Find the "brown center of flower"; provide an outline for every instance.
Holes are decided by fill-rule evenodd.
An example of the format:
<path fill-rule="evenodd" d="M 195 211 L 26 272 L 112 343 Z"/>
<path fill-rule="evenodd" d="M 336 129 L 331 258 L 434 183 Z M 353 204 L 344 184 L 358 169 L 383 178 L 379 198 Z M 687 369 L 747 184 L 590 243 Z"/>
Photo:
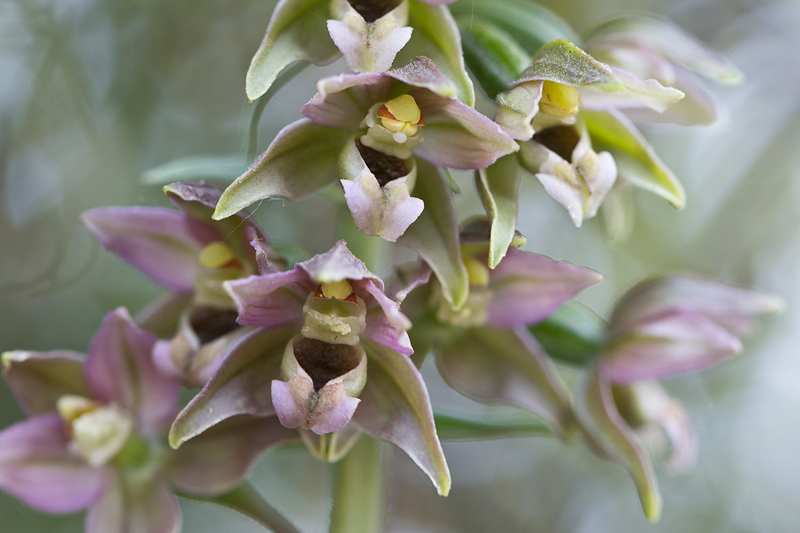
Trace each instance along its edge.
<path fill-rule="evenodd" d="M 366 22 L 374 22 L 394 9 L 399 5 L 401 0 L 348 0 L 351 6 L 363 17 Z"/>
<path fill-rule="evenodd" d="M 192 311 L 190 317 L 190 323 L 202 345 L 203 344 L 210 342 L 236 329 L 239 325 L 236 321 L 238 314 L 237 310 L 217 308 L 210 306 L 197 306 Z"/>
<path fill-rule="evenodd" d="M 572 154 L 580 139 L 580 134 L 573 126 L 563 125 L 556 125 L 544 129 L 538 132 L 533 136 L 533 140 L 544 146 L 561 157 L 563 159 L 568 162 L 572 160 Z"/>
<path fill-rule="evenodd" d="M 314 339 L 304 338 L 294 343 L 294 355 L 300 365 L 312 379 L 315 390 L 319 391 L 327 382 L 340 376 L 356 368 L 360 361 L 359 353 L 354 347 L 342 344 L 331 344 Z"/>
<path fill-rule="evenodd" d="M 356 141 L 356 146 L 361 156 L 369 169 L 376 178 L 381 188 L 393 180 L 407 176 L 409 172 L 407 161 L 402 159 L 388 155 L 363 145 L 360 141 Z"/>

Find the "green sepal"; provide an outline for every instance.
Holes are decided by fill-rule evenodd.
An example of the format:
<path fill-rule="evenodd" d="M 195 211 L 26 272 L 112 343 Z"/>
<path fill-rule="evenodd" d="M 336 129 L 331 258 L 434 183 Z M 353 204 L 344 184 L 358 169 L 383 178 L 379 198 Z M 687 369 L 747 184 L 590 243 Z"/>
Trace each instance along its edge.
<path fill-rule="evenodd" d="M 246 91 L 248 98 L 252 101 L 264 94 L 282 71 L 296 61 L 308 61 L 320 65 L 330 63 L 341 55 L 329 36 L 326 22 L 330 15 L 330 0 L 282 0 L 276 7 L 273 13 L 265 36 L 259 48 L 252 59 L 246 77 Z"/>
<path fill-rule="evenodd" d="M 465 66 L 458 27 L 446 6 L 430 5 L 419 0 L 409 0 L 409 25 L 414 29 L 410 40 L 395 58 L 394 65 L 405 66 L 418 56 L 424 56 L 430 58 L 441 72 L 456 85 L 458 100 L 474 108 L 475 102 L 474 87 Z"/>
<path fill-rule="evenodd" d="M 671 170 L 664 164 L 646 140 L 629 119 L 616 110 L 606 111 L 596 111 L 582 110 L 581 115 L 584 120 L 595 151 L 608 150 L 616 161 L 619 176 L 639 187 L 654 193 L 664 198 L 674 207 L 680 209 L 685 206 L 685 190 Z"/>
<path fill-rule="evenodd" d="M 475 183 L 476 189 L 486 212 L 491 221 L 491 226 L 489 256 L 489 268 L 494 269 L 505 256 L 516 234 L 516 223 L 517 219 L 519 190 L 522 173 L 515 154 L 510 154 L 484 169 L 475 172 Z"/>
<path fill-rule="evenodd" d="M 444 177 L 437 168 L 423 160 L 417 159 L 418 175 L 413 195 L 423 200 L 425 207 L 420 216 L 397 241 L 417 252 L 430 267 L 441 285 L 444 296 L 454 309 L 458 309 L 465 303 L 469 290 L 469 280 L 462 258 L 453 195 Z"/>

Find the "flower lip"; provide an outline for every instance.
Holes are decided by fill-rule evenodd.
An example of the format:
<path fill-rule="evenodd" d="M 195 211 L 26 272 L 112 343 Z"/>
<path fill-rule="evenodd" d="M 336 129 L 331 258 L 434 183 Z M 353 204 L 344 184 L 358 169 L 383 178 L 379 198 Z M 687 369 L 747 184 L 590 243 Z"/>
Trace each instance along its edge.
<path fill-rule="evenodd" d="M 366 22 L 370 23 L 374 22 L 387 14 L 401 4 L 401 0 L 348 0 L 348 3 L 363 17 Z"/>
<path fill-rule="evenodd" d="M 360 140 L 356 140 L 356 146 L 362 158 L 370 171 L 375 177 L 382 188 L 392 181 L 406 176 L 410 172 L 408 164 L 405 160 L 384 153 L 373 149 L 362 144 Z"/>
<path fill-rule="evenodd" d="M 312 379 L 315 391 L 318 391 L 328 382 L 356 368 L 361 360 L 358 350 L 352 346 L 344 344 L 331 344 L 315 339 L 303 338 L 294 343 L 294 355 L 300 365 Z"/>
<path fill-rule="evenodd" d="M 577 129 L 568 125 L 556 125 L 544 129 L 538 132 L 533 136 L 533 140 L 544 146 L 559 156 L 566 161 L 572 161 L 572 155 L 581 138 Z"/>

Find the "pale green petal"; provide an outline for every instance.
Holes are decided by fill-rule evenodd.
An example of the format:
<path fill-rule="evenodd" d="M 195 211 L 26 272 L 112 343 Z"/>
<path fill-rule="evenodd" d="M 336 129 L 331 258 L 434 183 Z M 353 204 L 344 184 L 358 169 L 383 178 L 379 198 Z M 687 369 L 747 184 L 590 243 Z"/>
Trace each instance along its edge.
<path fill-rule="evenodd" d="M 581 114 L 591 137 L 592 143 L 596 150 L 608 150 L 616 161 L 619 176 L 639 187 L 646 189 L 664 198 L 677 208 L 683 208 L 685 204 L 685 192 L 682 185 L 668 167 L 663 163 L 643 136 L 625 116 L 616 111 L 601 112 L 584 110 Z"/>

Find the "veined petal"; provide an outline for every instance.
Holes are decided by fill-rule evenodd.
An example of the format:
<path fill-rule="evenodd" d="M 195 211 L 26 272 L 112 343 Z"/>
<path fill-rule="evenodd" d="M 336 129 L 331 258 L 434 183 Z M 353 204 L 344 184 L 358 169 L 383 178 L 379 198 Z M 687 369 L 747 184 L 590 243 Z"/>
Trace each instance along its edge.
<path fill-rule="evenodd" d="M 469 279 L 462 259 L 453 197 L 448 185 L 438 169 L 423 161 L 418 161 L 418 178 L 414 193 L 429 206 L 397 241 L 417 252 L 433 271 L 442 287 L 445 298 L 455 308 L 460 308 L 466 300 L 469 289 Z"/>
<path fill-rule="evenodd" d="M 172 426 L 169 436 L 170 445 L 175 448 L 224 420 L 239 415 L 250 415 L 260 417 L 270 416 L 274 414 L 270 393 L 270 382 L 280 377 L 280 363 L 286 344 L 297 331 L 296 327 L 258 329 L 243 337 L 228 353 L 217 372 L 206 385 L 179 414 Z"/>
<path fill-rule="evenodd" d="M 439 166 L 457 169 L 468 169 L 485 168 L 502 156 L 517 151 L 519 147 L 510 136 L 491 120 L 460 101 L 441 97 L 431 92 L 419 89 L 411 92 L 425 118 L 424 140 L 415 147 L 415 154 Z"/>
<path fill-rule="evenodd" d="M 34 415 L 55 411 L 58 399 L 63 395 L 90 396 L 83 374 L 84 355 L 76 352 L 65 351 L 34 352 L 30 351 L 11 351 L 1 354 L 3 374 L 18 402 L 28 414 Z"/>
<path fill-rule="evenodd" d="M 685 192 L 682 185 L 668 167 L 662 162 L 653 149 L 636 127 L 620 112 L 613 110 L 603 112 L 586 110 L 581 113 L 594 145 L 599 149 L 609 150 L 615 159 L 619 175 L 637 186 L 650 191 L 664 198 L 677 208 L 682 208 L 685 203 Z"/>
<path fill-rule="evenodd" d="M 246 90 L 248 98 L 252 101 L 264 94 L 269 88 L 283 69 L 295 61 L 309 61 L 319 65 L 327 64 L 341 55 L 327 33 L 326 21 L 329 17 L 329 0 L 281 0 L 276 6 L 272 14 L 266 34 L 258 50 L 252 59 L 246 78 Z"/>
<path fill-rule="evenodd" d="M 475 173 L 475 185 L 482 203 L 491 222 L 491 228 L 488 264 L 491 269 L 496 268 L 506 254 L 515 234 L 518 209 L 518 200 L 521 175 L 520 167 L 515 156 L 508 154 L 490 166 Z"/>
<path fill-rule="evenodd" d="M 113 478 L 113 471 L 109 468 L 92 468 L 81 458 L 68 450 L 69 438 L 66 433 L 63 420 L 56 414 L 38 416 L 11 426 L 0 432 L 0 487 L 33 508 L 48 513 L 71 513 L 87 507 L 100 498 Z"/>
<path fill-rule="evenodd" d="M 563 261 L 558 261 L 539 255 L 515 249 L 510 249 L 504 260 L 490 273 L 489 286 L 492 295 L 487 312 L 487 325 L 501 327 L 534 324 L 549 316 L 565 303 L 574 297 L 582 290 L 603 280 L 603 276 L 595 271 Z"/>
<path fill-rule="evenodd" d="M 312 282 L 306 273 L 296 266 L 292 271 L 277 272 L 225 282 L 224 287 L 236 304 L 239 314 L 237 321 L 242 325 L 268 327 L 282 326 L 302 321 L 302 308 L 308 294 L 316 289 L 317 284 Z"/>
<path fill-rule="evenodd" d="M 669 313 L 640 324 L 628 333 L 615 331 L 606 350 L 601 356 L 600 370 L 604 378 L 615 383 L 629 383 L 646 379 L 660 379 L 693 372 L 712 366 L 731 356 L 738 354 L 742 349 L 741 341 L 736 337 L 701 313 L 690 311 L 679 311 Z"/>
<path fill-rule="evenodd" d="M 304 118 L 287 126 L 279 133 L 259 160 L 244 174 L 235 180 L 225 191 L 219 201 L 213 219 L 219 220 L 235 214 L 245 207 L 261 199 L 275 197 L 281 197 L 291 201 L 302 199 L 312 195 L 335 181 L 338 177 L 337 160 L 342 147 L 351 134 L 345 130 L 319 125 Z"/>
<path fill-rule="evenodd" d="M 394 325 L 389 318 L 383 311 L 373 310 L 366 315 L 366 328 L 362 333 L 363 337 L 370 339 L 404 355 L 410 355 L 414 353 L 409 336 L 405 328 Z"/>
<path fill-rule="evenodd" d="M 150 434 L 164 429 L 174 418 L 181 383 L 160 374 L 151 355 L 157 339 L 151 334 L 136 327 L 125 308 L 119 308 L 106 317 L 91 343 L 85 365 L 85 377 L 93 398 L 107 402 L 113 402 L 138 416 L 139 432 Z"/>
<path fill-rule="evenodd" d="M 186 294 L 192 294 L 195 288 L 194 279 L 198 266 L 198 256 L 201 249 L 208 244 L 221 239 L 219 232 L 209 223 L 205 223 L 183 213 L 168 209 L 153 207 L 105 207 L 90 210 L 81 215 L 82 222 L 98 239 L 104 247 L 130 264 L 156 283 L 174 292 Z"/>
<path fill-rule="evenodd" d="M 586 379 L 582 393 L 578 397 L 576 403 L 576 414 L 584 427 L 590 432 L 594 444 L 601 447 L 601 451 L 623 466 L 630 474 L 636 486 L 645 516 L 652 522 L 658 522 L 661 512 L 662 502 L 652 464 L 641 443 L 619 414 L 614 405 L 609 383 L 603 381 L 596 369 Z"/>
<path fill-rule="evenodd" d="M 345 0 L 339 0 L 339 4 L 346 5 L 347 10 L 342 20 L 328 20 L 327 25 L 331 38 L 345 57 L 349 68 L 355 72 L 381 72 L 390 69 L 396 55 L 406 44 L 411 37 L 412 29 L 404 26 L 408 16 L 408 2 L 402 2 L 393 10 L 373 22 L 368 22 Z"/>
<path fill-rule="evenodd" d="M 409 25 L 414 28 L 410 41 L 397 55 L 396 64 L 405 64 L 411 62 L 414 57 L 427 56 L 451 82 L 449 94 L 439 93 L 443 97 L 455 97 L 469 106 L 474 106 L 475 97 L 473 84 L 466 70 L 463 57 L 459 30 L 448 8 L 442 5 L 429 5 L 418 0 L 409 0 Z"/>
<path fill-rule="evenodd" d="M 181 526 L 181 516 L 176 497 L 171 492 L 164 483 L 158 480 L 153 480 L 146 483 L 127 483 L 123 477 L 118 476 L 116 482 L 106 493 L 87 513 L 85 525 L 85 533 L 179 533 Z"/>
<path fill-rule="evenodd" d="M 451 483 L 449 471 L 436 433 L 428 394 L 421 376 L 409 358 L 366 339 L 363 344 L 369 359 L 369 378 L 360 396 L 362 401 L 354 416 L 354 421 L 370 436 L 393 443 L 403 450 L 431 478 L 440 495 L 447 495 Z"/>
<path fill-rule="evenodd" d="M 378 286 L 368 281 L 363 281 L 356 284 L 361 286 L 365 292 L 369 293 L 375 300 L 380 307 L 389 322 L 396 328 L 405 330 L 411 328 L 411 321 L 401 312 L 399 303 L 386 296 L 382 286 Z"/>
<path fill-rule="evenodd" d="M 311 279 L 318 283 L 326 283 L 347 280 L 369 280 L 377 285 L 382 292 L 384 286 L 382 280 L 368 270 L 363 262 L 350 252 L 344 240 L 340 240 L 327 252 L 315 256 L 307 261 L 297 264 L 296 267 L 306 272 Z"/>
<path fill-rule="evenodd" d="M 573 428 L 574 421 L 570 406 L 569 393 L 545 354 L 531 334 L 523 328 L 505 329 L 483 327 L 467 329 L 450 344 L 435 347 L 437 368 L 444 379 L 454 390 L 477 401 L 490 404 L 505 404 L 520 408 L 544 420 L 560 435 L 568 434 Z"/>
<path fill-rule="evenodd" d="M 219 494 L 233 488 L 245 479 L 258 457 L 271 447 L 300 439 L 297 432 L 282 426 L 276 417 L 257 418 L 249 416 L 237 416 L 219 423 L 199 436 L 185 443 L 175 454 L 169 468 L 170 481 L 181 490 L 194 494 L 210 495 Z"/>

